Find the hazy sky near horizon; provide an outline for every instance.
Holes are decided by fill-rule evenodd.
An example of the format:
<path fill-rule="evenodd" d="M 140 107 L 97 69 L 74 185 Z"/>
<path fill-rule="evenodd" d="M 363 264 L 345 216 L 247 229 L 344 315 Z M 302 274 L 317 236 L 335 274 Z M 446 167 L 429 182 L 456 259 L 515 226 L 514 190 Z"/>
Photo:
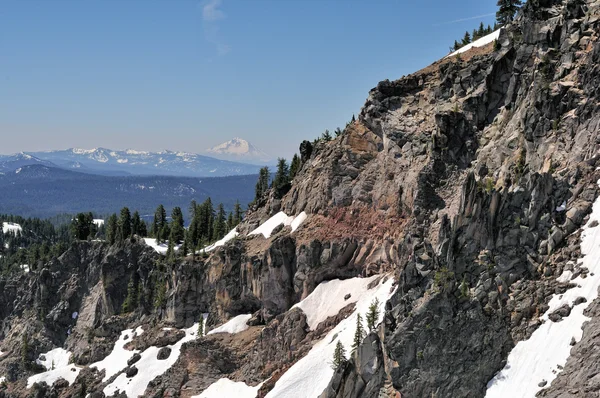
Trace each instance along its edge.
<path fill-rule="evenodd" d="M 236 136 L 246 139 L 273 156 L 289 156 L 296 151 L 301 140 L 314 138 L 325 130 L 343 126 L 363 105 L 370 89 L 383 79 L 395 79 L 415 71 L 446 55 L 452 42 L 482 22 L 493 25 L 496 0 L 425 0 L 421 1 L 367 0 L 125 0 L 0 0 L 0 153 L 60 149 L 71 147 L 152 150 L 168 149 L 202 153 L 205 149 Z"/>

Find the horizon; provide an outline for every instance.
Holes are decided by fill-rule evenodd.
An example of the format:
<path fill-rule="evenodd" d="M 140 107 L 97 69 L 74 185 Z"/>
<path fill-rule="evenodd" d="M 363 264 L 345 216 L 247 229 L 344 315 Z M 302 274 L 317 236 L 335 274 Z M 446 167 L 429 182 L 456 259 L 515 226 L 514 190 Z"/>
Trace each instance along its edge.
<path fill-rule="evenodd" d="M 99 148 L 156 152 L 163 150 L 207 155 L 206 150 L 228 140 L 221 137 L 241 137 L 274 158 L 292 158 L 302 140 L 312 140 L 326 130 L 333 131 L 359 113 L 371 89 L 384 79 L 394 80 L 422 69 L 446 55 L 453 42 L 482 22 L 487 25 L 495 22 L 496 0 L 464 0 L 458 5 L 435 0 L 419 4 L 405 4 L 392 0 L 383 0 L 375 5 L 365 1 L 346 3 L 327 1 L 309 4 L 301 1 L 275 2 L 266 0 L 243 2 L 231 0 L 130 2 L 114 3 L 31 0 L 27 2 L 8 1 L 0 14 L 0 50 L 6 60 L 0 66 L 0 74 L 4 87 L 0 100 L 0 131 L 11 140 L 3 144 L 3 155 L 80 148 Z"/>

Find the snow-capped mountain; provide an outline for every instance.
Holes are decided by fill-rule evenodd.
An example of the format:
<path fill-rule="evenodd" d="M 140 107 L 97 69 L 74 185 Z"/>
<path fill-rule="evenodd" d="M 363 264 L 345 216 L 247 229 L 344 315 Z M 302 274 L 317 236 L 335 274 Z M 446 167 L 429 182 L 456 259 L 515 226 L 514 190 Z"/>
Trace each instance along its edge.
<path fill-rule="evenodd" d="M 215 157 L 224 160 L 248 162 L 258 164 L 266 164 L 272 161 L 272 158 L 267 154 L 246 140 L 236 137 L 228 141 L 224 142 L 209 149 L 206 152 Z"/>
<path fill-rule="evenodd" d="M 164 175 L 201 177 L 216 176 L 245 175 L 257 173 L 259 167 L 255 165 L 233 162 L 192 153 L 168 151 L 154 152 L 138 151 L 130 149 L 126 150 L 114 150 L 103 148 L 86 149 L 70 148 L 71 149 L 40 152 L 29 152 L 24 155 L 50 162 L 59 167 L 90 173 L 98 174 Z"/>
<path fill-rule="evenodd" d="M 55 166 L 51 162 L 43 160 L 34 156 L 22 152 L 12 155 L 0 155 L 0 171 L 5 172 L 9 171 L 13 171 L 24 166 L 33 165 Z"/>

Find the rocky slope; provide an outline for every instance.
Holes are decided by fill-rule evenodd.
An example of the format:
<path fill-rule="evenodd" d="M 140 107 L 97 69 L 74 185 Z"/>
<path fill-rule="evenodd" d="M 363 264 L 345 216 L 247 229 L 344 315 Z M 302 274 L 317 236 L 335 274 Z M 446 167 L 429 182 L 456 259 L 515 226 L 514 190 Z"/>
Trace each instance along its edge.
<path fill-rule="evenodd" d="M 309 297 L 325 281 L 382 275 L 397 282 L 381 323 L 336 371 L 320 393 L 320 397 L 485 397 L 488 383 L 504 366 L 514 345 L 533 336 L 554 296 L 574 287 L 573 279 L 558 278 L 567 270 L 573 276 L 594 277 L 581 261 L 580 232 L 599 193 L 600 59 L 600 0 L 529 0 L 514 23 L 501 30 L 497 44 L 468 51 L 457 57 L 445 58 L 423 70 L 395 81 L 382 81 L 371 91 L 356 123 L 348 125 L 341 136 L 332 141 L 301 144 L 302 168 L 281 199 L 274 191 L 257 204 L 237 230 L 240 235 L 204 258 L 188 258 L 169 263 L 139 241 L 109 248 L 105 243 L 79 243 L 39 272 L 0 280 L 0 339 L 0 373 L 8 381 L 0 396 L 75 396 L 84 392 L 100 397 L 117 376 L 105 381 L 89 365 L 105 357 L 123 330 L 143 326 L 144 333 L 133 338 L 128 349 L 167 348 L 171 352 L 186 333 L 176 330 L 191 327 L 206 313 L 208 330 L 240 315 L 249 315 L 248 328 L 237 333 L 218 333 L 186 342 L 174 364 L 148 384 L 145 396 L 195 396 L 225 378 L 254 387 L 247 396 L 287 396 L 280 387 L 305 356 L 328 341 L 343 321 L 356 315 L 357 297 L 312 328 L 307 313 L 293 305 Z M 574 339 L 570 358 L 549 384 L 540 383 L 541 397 L 591 397 L 596 395 L 598 299 L 585 310 L 591 321 L 585 325 L 581 340 Z M 25 388 L 27 377 L 40 370 L 25 365 L 53 347 L 65 347 L 82 370 L 74 382 Z M 268 238 L 250 233 L 280 211 L 295 216 L 305 211 L 309 218 L 296 230 L 279 225 Z M 567 323 L 573 307 L 584 302 L 580 300 L 552 313 L 546 322 Z M 137 288 L 137 306 L 130 314 L 120 311 L 129 294 L 130 280 Z M 122 366 L 134 384 L 138 377 L 134 362 Z M 25 359 L 21 352 L 24 331 L 31 337 Z"/>

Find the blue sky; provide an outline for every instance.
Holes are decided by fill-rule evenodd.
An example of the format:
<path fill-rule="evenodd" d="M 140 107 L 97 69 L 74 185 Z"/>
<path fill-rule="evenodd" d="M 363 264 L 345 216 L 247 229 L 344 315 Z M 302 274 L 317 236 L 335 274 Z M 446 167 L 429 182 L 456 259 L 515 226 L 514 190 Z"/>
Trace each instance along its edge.
<path fill-rule="evenodd" d="M 312 139 L 325 130 L 344 125 L 363 105 L 370 89 L 383 79 L 395 79 L 424 67 L 446 54 L 453 41 L 482 22 L 493 24 L 496 0 L 403 0 L 201 0 L 0 0 L 0 153 L 73 147 L 154 150 L 169 149 L 197 152 L 236 136 L 244 137 L 271 155 L 290 157 L 303 139 Z"/>

